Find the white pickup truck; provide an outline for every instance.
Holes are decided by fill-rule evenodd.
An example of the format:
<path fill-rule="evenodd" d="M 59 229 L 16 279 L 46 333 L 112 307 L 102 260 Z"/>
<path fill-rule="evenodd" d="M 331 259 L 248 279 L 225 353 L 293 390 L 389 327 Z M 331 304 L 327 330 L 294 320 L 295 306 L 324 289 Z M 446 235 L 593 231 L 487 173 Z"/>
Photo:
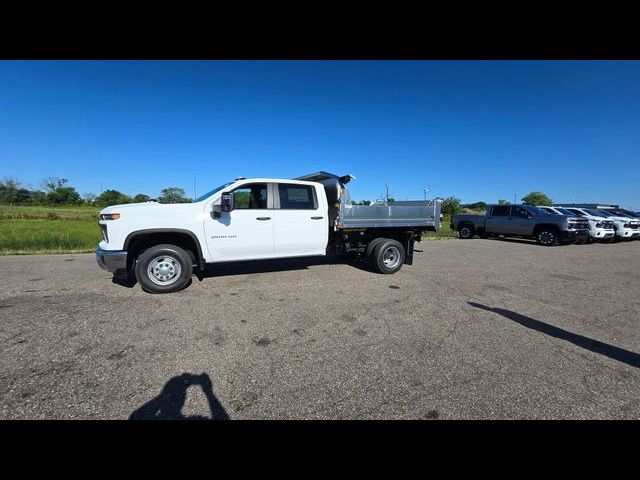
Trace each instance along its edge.
<path fill-rule="evenodd" d="M 220 186 L 190 203 L 167 204 L 151 202 L 110 206 L 101 211 L 99 222 L 103 237 L 96 252 L 97 264 L 117 276 L 134 274 L 144 290 L 153 293 L 167 293 L 176 291 L 187 285 L 195 268 L 203 272 L 206 264 L 224 262 L 326 255 L 343 255 L 366 256 L 373 268 L 382 274 L 395 273 L 404 264 L 412 264 L 414 241 L 420 241 L 423 232 L 439 230 L 441 201 L 409 201 L 367 205 L 352 205 L 345 185 L 354 178 L 350 175 L 340 176 L 325 172 L 318 172 L 294 179 L 240 178 Z"/>

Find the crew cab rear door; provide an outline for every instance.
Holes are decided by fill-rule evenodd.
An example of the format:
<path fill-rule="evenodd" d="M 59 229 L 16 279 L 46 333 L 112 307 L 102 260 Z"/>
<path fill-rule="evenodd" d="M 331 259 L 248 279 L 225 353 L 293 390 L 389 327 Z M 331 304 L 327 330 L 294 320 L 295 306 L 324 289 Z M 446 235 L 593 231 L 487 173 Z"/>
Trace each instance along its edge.
<path fill-rule="evenodd" d="M 328 238 L 328 208 L 326 204 L 326 198 L 323 187 L 310 184 L 286 183 L 273 183 L 274 193 L 274 210 L 272 211 L 274 219 L 274 229 L 275 251 L 277 257 L 317 255 L 325 255 Z"/>
<path fill-rule="evenodd" d="M 487 211 L 485 217 L 485 230 L 489 233 L 506 234 L 511 233 L 511 221 L 509 220 L 510 206 L 508 205 L 493 205 Z"/>

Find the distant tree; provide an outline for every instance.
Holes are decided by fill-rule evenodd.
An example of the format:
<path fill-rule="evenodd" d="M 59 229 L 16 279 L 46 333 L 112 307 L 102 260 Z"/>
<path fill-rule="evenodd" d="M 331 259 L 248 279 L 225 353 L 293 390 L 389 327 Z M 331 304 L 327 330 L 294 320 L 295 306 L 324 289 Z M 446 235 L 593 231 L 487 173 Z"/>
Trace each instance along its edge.
<path fill-rule="evenodd" d="M 96 197 L 95 202 L 98 206 L 104 207 L 108 206 L 124 204 L 131 203 L 131 198 L 127 195 L 119 191 L 110 189 L 111 190 L 106 190 Z"/>
<path fill-rule="evenodd" d="M 45 194 L 44 203 L 51 204 L 78 204 L 81 200 L 80 195 L 74 187 L 67 186 L 68 180 L 64 178 L 51 177 L 44 180 L 44 185 L 47 190 Z"/>
<path fill-rule="evenodd" d="M 149 201 L 152 198 L 148 196 L 149 195 L 139 193 L 134 196 L 132 200 L 133 203 L 141 203 Z"/>
<path fill-rule="evenodd" d="M 454 215 L 458 213 L 462 210 L 461 203 L 460 199 L 454 196 L 450 196 L 443 200 L 441 210 L 443 214 Z"/>
<path fill-rule="evenodd" d="M 95 194 L 91 193 L 86 193 L 82 195 L 83 199 L 86 204 L 92 205 L 95 203 L 96 199 L 97 198 Z"/>
<path fill-rule="evenodd" d="M 0 181 L 0 203 L 18 203 L 19 193 L 20 189 L 20 182 L 15 179 L 11 177 L 4 177 L 2 181 Z"/>
<path fill-rule="evenodd" d="M 189 198 L 185 197 L 185 190 L 181 188 L 175 187 L 169 187 L 161 190 L 161 194 L 158 200 L 164 203 L 186 203 L 193 201 Z"/>
<path fill-rule="evenodd" d="M 499 199 L 497 203 L 500 205 L 510 204 L 509 203 L 508 201 L 503 199 Z"/>
<path fill-rule="evenodd" d="M 523 203 L 531 205 L 552 205 L 552 199 L 545 194 L 539 191 L 534 191 L 522 198 Z"/>
<path fill-rule="evenodd" d="M 371 203 L 371 201 L 369 200 L 363 200 L 359 201 L 353 201 L 352 204 L 357 205 L 370 205 Z"/>

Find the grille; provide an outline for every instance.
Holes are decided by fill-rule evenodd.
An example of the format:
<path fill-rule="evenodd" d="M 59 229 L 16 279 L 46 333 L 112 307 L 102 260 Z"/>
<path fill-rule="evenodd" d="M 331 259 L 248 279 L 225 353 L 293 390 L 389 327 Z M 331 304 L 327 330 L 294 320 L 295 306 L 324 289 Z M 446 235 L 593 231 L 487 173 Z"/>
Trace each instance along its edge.
<path fill-rule="evenodd" d="M 569 229 L 581 230 L 582 229 L 589 229 L 588 222 L 570 222 L 568 226 Z"/>

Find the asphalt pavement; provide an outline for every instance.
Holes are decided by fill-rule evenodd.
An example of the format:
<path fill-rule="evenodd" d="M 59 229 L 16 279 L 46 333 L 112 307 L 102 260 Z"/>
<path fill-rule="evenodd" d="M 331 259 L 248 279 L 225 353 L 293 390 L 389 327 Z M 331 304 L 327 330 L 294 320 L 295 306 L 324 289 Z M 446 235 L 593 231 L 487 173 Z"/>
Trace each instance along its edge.
<path fill-rule="evenodd" d="M 113 281 L 111 275 L 97 268 L 94 255 L 0 256 L 0 343 L 0 419 L 111 419 L 144 418 L 288 419 L 640 419 L 640 241 L 612 244 L 577 245 L 546 248 L 525 240 L 456 240 L 424 241 L 416 246 L 415 262 L 394 275 L 378 275 L 359 263 L 338 263 L 323 258 L 216 265 L 178 294 L 148 295 L 136 284 Z"/>

